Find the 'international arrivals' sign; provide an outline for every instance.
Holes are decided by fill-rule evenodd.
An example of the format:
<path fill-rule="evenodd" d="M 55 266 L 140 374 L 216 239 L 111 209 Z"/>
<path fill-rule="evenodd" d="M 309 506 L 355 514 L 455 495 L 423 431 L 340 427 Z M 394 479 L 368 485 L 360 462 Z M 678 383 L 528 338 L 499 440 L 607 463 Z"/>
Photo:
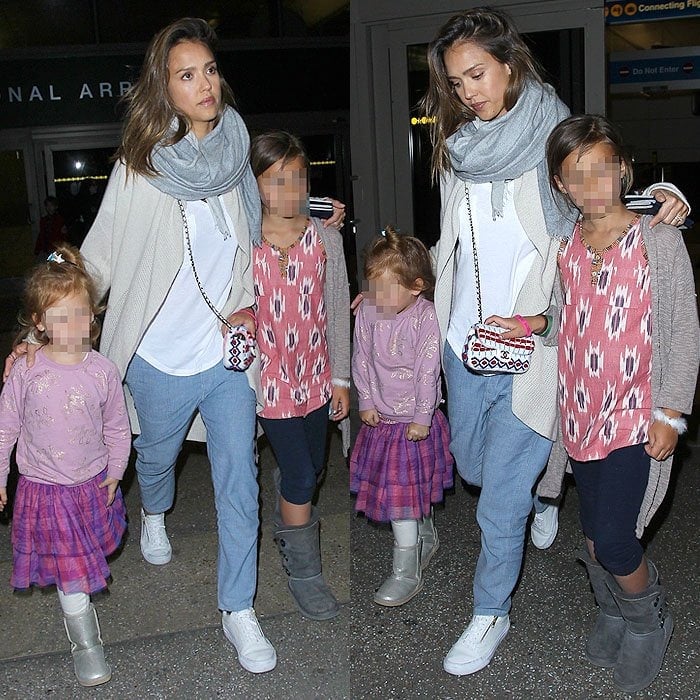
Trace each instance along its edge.
<path fill-rule="evenodd" d="M 606 0 L 604 5 L 605 21 L 609 24 L 631 23 L 657 20 L 678 19 L 700 16 L 700 0 L 679 0 L 663 2 L 627 2 L 616 0 Z"/>
<path fill-rule="evenodd" d="M 119 55 L 65 56 L 30 59 L 12 58 L 0 61 L 0 130 L 21 127 L 99 124 L 117 122 L 123 114 L 121 99 L 138 77 L 143 55 L 123 53 Z M 285 112 L 349 109 L 348 83 L 337 76 L 349 75 L 349 46 L 345 46 L 257 49 L 224 51 L 219 54 L 219 66 L 233 90 L 237 107 L 243 115 Z M 284 67 L 284 80 L 280 79 L 280 66 Z"/>
<path fill-rule="evenodd" d="M 141 62 L 141 56 L 102 56 L 98 57 L 58 57 L 40 60 L 3 61 L 0 73 L 0 128 L 7 128 L 43 125 L 111 123 L 119 120 L 119 101 L 135 81 Z"/>

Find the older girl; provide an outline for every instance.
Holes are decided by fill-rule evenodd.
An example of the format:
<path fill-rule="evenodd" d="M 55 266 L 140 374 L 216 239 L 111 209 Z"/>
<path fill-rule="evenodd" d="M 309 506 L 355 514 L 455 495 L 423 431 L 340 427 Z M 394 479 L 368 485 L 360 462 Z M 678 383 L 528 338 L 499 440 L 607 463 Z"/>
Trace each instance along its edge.
<path fill-rule="evenodd" d="M 263 245 L 254 249 L 254 277 L 264 405 L 258 418 L 273 450 L 280 474 L 278 501 L 275 513 L 275 536 L 288 578 L 288 587 L 301 613 L 312 620 L 325 620 L 336 616 L 341 608 L 322 574 L 319 534 L 321 521 L 311 502 L 325 463 L 328 420 L 344 421 L 349 411 L 350 339 L 348 280 L 341 235 L 317 219 L 308 217 L 308 179 L 309 159 L 300 140 L 286 131 L 272 131 L 257 136 L 251 144 L 251 165 L 258 184 L 263 205 Z"/>
<path fill-rule="evenodd" d="M 700 339 L 692 267 L 679 230 L 659 225 L 652 235 L 649 216 L 632 215 L 620 200 L 632 183 L 632 166 L 617 129 L 602 116 L 580 115 L 565 120 L 551 133 L 546 150 L 552 187 L 560 190 L 581 214 L 573 236 L 560 247 L 559 268 L 563 297 L 559 327 L 558 373 L 562 439 L 570 458 L 579 496 L 581 522 L 587 545 L 582 557 L 601 613 L 586 645 L 586 656 L 595 665 L 614 669 L 614 683 L 629 693 L 648 687 L 659 672 L 674 626 L 656 565 L 646 557 L 639 538 L 665 496 L 678 437 L 687 427 L 682 414 L 692 410 L 699 359 Z"/>

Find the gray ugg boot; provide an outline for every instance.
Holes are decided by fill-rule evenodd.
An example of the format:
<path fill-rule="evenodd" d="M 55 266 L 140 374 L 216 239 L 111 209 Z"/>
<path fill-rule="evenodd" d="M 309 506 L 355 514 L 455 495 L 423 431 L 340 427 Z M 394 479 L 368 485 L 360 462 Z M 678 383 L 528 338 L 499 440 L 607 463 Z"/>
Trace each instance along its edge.
<path fill-rule="evenodd" d="M 380 605 L 391 607 L 402 605 L 414 597 L 423 587 L 421 564 L 421 540 L 419 536 L 418 544 L 407 547 L 401 547 L 395 544 L 393 548 L 393 572 L 382 584 L 374 596 L 374 602 Z"/>
<path fill-rule="evenodd" d="M 104 652 L 96 610 L 91 603 L 88 610 L 78 615 L 64 615 L 64 623 L 67 635 L 71 645 L 71 653 L 73 658 L 75 675 L 80 684 L 87 687 L 94 686 L 107 682 L 111 679 L 111 670 L 104 657 Z"/>
<path fill-rule="evenodd" d="M 418 521 L 419 538 L 421 542 L 421 569 L 425 569 L 439 548 L 439 539 L 437 531 L 434 524 L 433 515 L 433 509 L 431 508 L 430 515 L 424 517 Z"/>
<path fill-rule="evenodd" d="M 286 526 L 276 519 L 274 537 L 281 555 L 283 567 L 288 576 L 288 587 L 302 615 L 314 620 L 325 620 L 338 616 L 340 607 L 332 591 L 323 578 L 320 552 L 319 529 L 319 520 L 314 508 L 312 510 L 311 520 L 304 526 Z"/>
<path fill-rule="evenodd" d="M 596 601 L 599 607 L 599 613 L 592 631 L 589 635 L 586 645 L 586 656 L 591 663 L 597 666 L 605 668 L 613 668 L 617 662 L 623 637 L 626 629 L 626 624 L 609 586 L 609 581 L 614 581 L 611 575 L 596 561 L 591 558 L 588 551 L 584 549 L 578 557 L 587 568 L 590 583 Z"/>
<path fill-rule="evenodd" d="M 667 610 L 665 592 L 659 581 L 658 572 L 653 562 L 647 559 L 647 564 L 649 571 L 649 584 L 646 590 L 637 594 L 626 594 L 614 580 L 610 586 L 626 624 L 626 628 L 613 678 L 616 685 L 629 693 L 641 690 L 649 686 L 659 673 L 674 626 L 673 618 Z"/>

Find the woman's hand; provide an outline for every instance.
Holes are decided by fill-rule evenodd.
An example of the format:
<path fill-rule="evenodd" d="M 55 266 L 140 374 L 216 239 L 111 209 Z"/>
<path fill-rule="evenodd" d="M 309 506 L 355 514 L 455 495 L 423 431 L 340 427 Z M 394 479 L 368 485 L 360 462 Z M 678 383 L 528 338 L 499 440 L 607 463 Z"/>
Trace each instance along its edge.
<path fill-rule="evenodd" d="M 352 301 L 350 307 L 352 311 L 354 316 L 357 316 L 359 309 L 360 304 L 363 302 L 364 298 L 363 294 L 359 293 Z"/>
<path fill-rule="evenodd" d="M 410 441 L 420 441 L 425 439 L 428 437 L 431 427 L 412 422 L 408 424 L 405 432 L 406 438 Z"/>
<path fill-rule="evenodd" d="M 231 314 L 227 319 L 231 326 L 235 327 L 241 325 L 243 325 L 253 337 L 255 337 L 257 324 L 256 323 L 255 313 L 251 307 L 246 307 Z M 222 323 L 221 328 L 222 336 L 225 336 L 228 330 L 227 326 Z"/>
<path fill-rule="evenodd" d="M 333 213 L 325 222 L 326 226 L 334 227 L 339 230 L 344 226 L 344 222 L 346 215 L 346 205 L 338 200 L 330 199 L 333 207 Z"/>
<path fill-rule="evenodd" d="M 0 487 L 0 512 L 2 512 L 3 511 L 8 499 L 7 496 L 7 489 L 4 487 Z"/>
<path fill-rule="evenodd" d="M 652 227 L 661 222 L 670 225 L 677 226 L 681 225 L 686 218 L 690 210 L 683 201 L 670 191 L 662 189 L 657 189 L 652 194 L 655 199 L 663 205 L 650 221 L 650 226 Z"/>
<path fill-rule="evenodd" d="M 520 321 L 514 317 L 502 317 L 495 315 L 486 318 L 484 323 L 497 326 L 506 330 L 502 335 L 503 339 L 510 339 L 526 337 L 526 330 Z M 531 329 L 533 334 L 538 334 L 543 332 L 547 326 L 547 318 L 543 315 L 536 315 L 534 316 L 527 316 L 523 317 L 527 322 Z"/>
<path fill-rule="evenodd" d="M 337 422 L 347 417 L 349 412 L 350 398 L 350 388 L 337 386 L 332 386 L 332 393 L 330 411 L 329 415 L 330 419 Z"/>
<path fill-rule="evenodd" d="M 26 362 L 28 369 L 32 367 L 35 361 L 35 356 L 41 345 L 30 343 L 23 341 L 14 347 L 12 351 L 7 357 L 5 361 L 3 376 L 3 382 L 7 381 L 7 379 L 13 366 L 15 361 L 21 356 L 26 354 L 27 356 Z"/>
<path fill-rule="evenodd" d="M 368 409 L 359 411 L 359 415 L 361 422 L 370 427 L 376 427 L 380 421 L 378 412 L 374 409 Z"/>
<path fill-rule="evenodd" d="M 103 482 L 99 484 L 99 488 L 106 488 L 106 492 L 107 496 L 106 504 L 108 507 L 112 505 L 115 497 L 116 491 L 119 485 L 119 480 L 112 477 L 107 477 Z"/>

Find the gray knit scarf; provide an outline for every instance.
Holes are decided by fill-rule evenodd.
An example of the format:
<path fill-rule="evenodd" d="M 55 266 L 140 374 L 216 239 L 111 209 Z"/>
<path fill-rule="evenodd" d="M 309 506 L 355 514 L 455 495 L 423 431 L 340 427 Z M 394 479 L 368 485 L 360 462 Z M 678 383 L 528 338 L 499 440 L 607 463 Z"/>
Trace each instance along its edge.
<path fill-rule="evenodd" d="M 517 179 L 526 172 L 537 168 L 540 198 L 549 235 L 555 237 L 570 237 L 579 213 L 570 207 L 565 199 L 554 194 L 549 183 L 545 154 L 546 141 L 553 128 L 569 115 L 569 110 L 557 96 L 552 86 L 528 80 L 513 109 L 490 121 L 479 122 L 478 128 L 472 121 L 466 123 L 446 140 L 453 169 L 457 177 L 464 181 L 476 183 L 492 183 L 491 203 L 493 219 L 503 216 L 505 188 L 505 181 Z"/>
<path fill-rule="evenodd" d="M 259 245 L 261 241 L 261 204 L 259 191 L 249 163 L 249 135 L 241 116 L 228 105 L 213 130 L 199 141 L 191 130 L 184 138 L 172 145 L 157 145 L 152 152 L 152 162 L 159 175 L 151 179 L 152 184 L 161 191 L 178 199 L 189 201 L 207 199 L 217 228 L 227 240 L 231 234 L 228 228 L 219 196 L 239 186 L 242 200 L 248 222 L 250 238 L 253 244 Z"/>

